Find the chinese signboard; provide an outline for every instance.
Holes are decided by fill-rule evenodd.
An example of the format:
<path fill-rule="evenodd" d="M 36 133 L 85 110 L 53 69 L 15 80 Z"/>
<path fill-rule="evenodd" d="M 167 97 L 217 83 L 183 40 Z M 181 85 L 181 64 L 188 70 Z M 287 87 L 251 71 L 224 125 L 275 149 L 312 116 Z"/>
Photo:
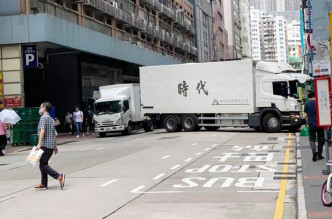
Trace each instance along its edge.
<path fill-rule="evenodd" d="M 22 106 L 22 101 L 20 96 L 11 96 L 9 97 L 5 97 L 4 100 L 4 106 L 7 107 L 18 107 Z"/>
<path fill-rule="evenodd" d="M 330 78 L 326 77 L 327 78 L 315 78 L 314 82 L 315 82 L 316 103 L 317 113 L 316 111 L 317 117 L 317 126 L 320 127 L 327 127 L 332 125 L 331 116 L 331 106 L 330 95 L 331 91 L 330 84 Z"/>

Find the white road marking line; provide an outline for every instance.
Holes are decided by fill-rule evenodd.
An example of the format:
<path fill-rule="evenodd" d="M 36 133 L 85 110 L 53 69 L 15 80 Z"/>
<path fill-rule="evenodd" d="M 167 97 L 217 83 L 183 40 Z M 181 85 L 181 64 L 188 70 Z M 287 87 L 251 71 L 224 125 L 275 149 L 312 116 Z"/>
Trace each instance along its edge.
<path fill-rule="evenodd" d="M 171 168 L 169 169 L 173 170 L 176 169 L 182 165 L 176 165 Z"/>
<path fill-rule="evenodd" d="M 165 159 L 171 156 L 172 155 L 167 155 L 163 157 L 160 159 Z"/>
<path fill-rule="evenodd" d="M 137 140 L 141 140 L 141 138 L 136 138 L 138 139 L 134 139 Z"/>
<path fill-rule="evenodd" d="M 101 150 L 105 148 L 103 147 L 99 148 L 95 149 L 97 150 Z"/>
<path fill-rule="evenodd" d="M 218 135 L 213 135 L 211 136 L 216 137 Z"/>
<path fill-rule="evenodd" d="M 199 143 L 193 143 L 192 145 L 194 146 L 198 144 Z"/>
<path fill-rule="evenodd" d="M 184 162 L 188 162 L 192 160 L 194 158 L 189 158 L 184 161 Z"/>
<path fill-rule="evenodd" d="M 145 187 L 146 186 L 141 185 L 143 186 L 140 186 L 131 191 L 130 192 L 130 193 L 134 193 L 147 194 L 160 194 L 175 193 L 180 193 L 184 191 L 159 191 L 143 192 L 139 191 Z"/>
<path fill-rule="evenodd" d="M 252 191 L 238 191 L 236 192 L 243 193 L 277 193 L 280 191 L 273 190 L 269 190 L 271 191 L 267 190 L 266 191 L 262 190 L 255 190 L 257 191 L 254 190 Z"/>
<path fill-rule="evenodd" d="M 139 191 L 140 190 L 146 187 L 144 185 L 140 185 L 142 186 L 139 186 L 133 190 L 129 192 L 132 193 L 138 193 Z"/>
<path fill-rule="evenodd" d="M 165 173 L 161 173 L 163 174 L 160 174 L 152 179 L 156 180 L 160 178 L 165 175 Z"/>
<path fill-rule="evenodd" d="M 113 179 L 113 180 L 107 182 L 99 186 L 104 187 L 112 183 L 117 181 L 117 179 Z"/>
<path fill-rule="evenodd" d="M 194 155 L 198 156 L 202 154 L 202 153 L 203 152 L 199 152 Z"/>
<path fill-rule="evenodd" d="M 217 144 L 214 144 L 210 146 L 215 147 L 219 145 Z"/>
<path fill-rule="evenodd" d="M 210 150 L 210 148 L 205 148 L 204 151 L 206 151 Z"/>

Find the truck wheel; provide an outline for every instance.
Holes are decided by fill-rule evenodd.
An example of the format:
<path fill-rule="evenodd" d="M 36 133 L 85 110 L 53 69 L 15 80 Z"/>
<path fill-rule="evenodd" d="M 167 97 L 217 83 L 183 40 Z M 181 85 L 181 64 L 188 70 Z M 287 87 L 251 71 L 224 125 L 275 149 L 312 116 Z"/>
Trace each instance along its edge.
<path fill-rule="evenodd" d="M 205 126 L 204 128 L 208 131 L 215 131 L 219 129 L 221 127 L 215 126 Z"/>
<path fill-rule="evenodd" d="M 106 137 L 106 133 L 102 132 L 98 134 L 100 135 L 98 136 L 102 137 Z"/>
<path fill-rule="evenodd" d="M 197 125 L 195 116 L 193 115 L 188 114 L 183 116 L 181 121 L 181 125 L 185 131 L 193 131 L 195 130 Z"/>
<path fill-rule="evenodd" d="M 144 124 L 144 128 L 145 132 L 149 132 L 153 131 L 154 126 L 153 128 L 153 122 L 151 121 L 149 121 Z"/>
<path fill-rule="evenodd" d="M 177 120 L 176 116 L 172 115 L 168 115 L 165 119 L 164 122 L 164 126 L 168 133 L 169 132 L 173 132 L 177 131 L 177 130 L 179 126 L 178 120 Z"/>
<path fill-rule="evenodd" d="M 133 127 L 131 123 L 129 123 L 128 126 L 123 133 L 123 134 L 127 135 L 131 135 L 132 133 Z"/>
<path fill-rule="evenodd" d="M 281 123 L 280 118 L 276 115 L 272 113 L 269 113 L 265 115 L 263 119 L 262 124 L 263 127 L 266 132 L 279 132 L 281 129 Z"/>

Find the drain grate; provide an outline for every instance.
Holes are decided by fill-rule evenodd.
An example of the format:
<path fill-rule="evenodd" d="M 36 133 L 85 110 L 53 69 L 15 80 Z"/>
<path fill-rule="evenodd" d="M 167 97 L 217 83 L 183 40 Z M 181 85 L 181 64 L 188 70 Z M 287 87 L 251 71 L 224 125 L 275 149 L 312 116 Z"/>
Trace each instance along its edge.
<path fill-rule="evenodd" d="M 274 177 L 274 180 L 296 180 L 296 177 L 290 176 L 286 176 L 288 177 Z"/>
<path fill-rule="evenodd" d="M 289 172 L 285 173 L 281 172 L 275 172 L 275 175 L 296 175 L 296 173 L 294 172 Z"/>

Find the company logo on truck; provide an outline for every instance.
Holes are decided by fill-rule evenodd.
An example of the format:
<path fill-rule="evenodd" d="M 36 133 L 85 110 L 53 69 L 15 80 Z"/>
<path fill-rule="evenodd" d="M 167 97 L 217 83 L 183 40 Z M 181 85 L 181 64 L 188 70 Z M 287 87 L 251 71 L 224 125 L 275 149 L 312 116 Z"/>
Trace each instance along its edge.
<path fill-rule="evenodd" d="M 249 105 L 249 100 L 247 99 L 239 99 L 235 98 L 231 99 L 220 99 L 214 98 L 212 105 Z"/>
<path fill-rule="evenodd" d="M 183 80 L 183 82 L 178 84 L 178 94 L 187 97 L 187 91 L 189 90 L 189 86 L 185 80 Z M 201 90 L 203 95 L 203 92 L 207 97 L 208 95 L 208 89 L 207 91 L 205 87 L 206 85 L 206 81 L 202 82 L 204 81 L 200 80 L 197 85 L 196 88 L 197 92 L 198 90 L 198 94 L 201 94 Z"/>

